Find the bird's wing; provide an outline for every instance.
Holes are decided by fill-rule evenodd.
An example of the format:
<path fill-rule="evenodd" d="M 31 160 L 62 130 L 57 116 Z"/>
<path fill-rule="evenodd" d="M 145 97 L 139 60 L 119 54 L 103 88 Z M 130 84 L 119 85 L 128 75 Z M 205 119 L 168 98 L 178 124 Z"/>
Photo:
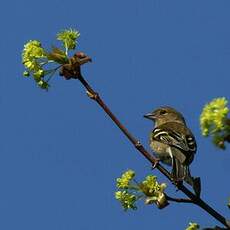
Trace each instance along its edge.
<path fill-rule="evenodd" d="M 181 131 L 180 128 L 178 130 L 178 126 L 175 128 L 169 126 L 171 125 L 165 126 L 163 126 L 163 125 L 156 128 L 152 131 L 152 139 L 168 145 L 172 147 L 175 147 L 182 150 L 183 152 L 194 153 L 196 152 L 196 143 L 195 139 L 192 134 L 188 131 L 189 132 L 179 132 Z"/>

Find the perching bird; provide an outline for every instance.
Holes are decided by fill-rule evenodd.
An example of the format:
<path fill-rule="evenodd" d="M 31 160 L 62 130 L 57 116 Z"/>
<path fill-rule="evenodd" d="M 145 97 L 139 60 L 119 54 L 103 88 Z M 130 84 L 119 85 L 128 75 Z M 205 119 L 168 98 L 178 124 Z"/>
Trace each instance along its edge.
<path fill-rule="evenodd" d="M 150 146 L 157 155 L 162 162 L 169 165 L 172 165 L 172 176 L 175 181 L 181 181 L 183 180 L 189 184 L 194 187 L 194 178 L 190 174 L 189 166 L 193 160 L 196 152 L 197 147 L 195 139 L 191 131 L 187 128 L 185 120 L 181 113 L 170 107 L 161 107 L 148 114 L 144 115 L 144 117 L 153 121 L 154 121 L 155 125 L 150 135 Z"/>

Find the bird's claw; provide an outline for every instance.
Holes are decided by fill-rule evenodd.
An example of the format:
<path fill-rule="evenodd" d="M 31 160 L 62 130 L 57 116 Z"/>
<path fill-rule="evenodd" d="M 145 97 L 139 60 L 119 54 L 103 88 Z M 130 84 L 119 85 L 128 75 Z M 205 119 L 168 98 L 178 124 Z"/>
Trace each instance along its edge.
<path fill-rule="evenodd" d="M 156 158 L 154 163 L 153 163 L 151 168 L 152 170 L 156 168 L 160 161 L 160 159 L 158 158 Z"/>

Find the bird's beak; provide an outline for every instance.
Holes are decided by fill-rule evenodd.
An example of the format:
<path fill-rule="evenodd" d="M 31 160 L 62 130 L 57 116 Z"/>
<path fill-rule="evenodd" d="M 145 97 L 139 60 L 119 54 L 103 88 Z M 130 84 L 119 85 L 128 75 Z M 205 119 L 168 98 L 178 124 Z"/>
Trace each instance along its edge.
<path fill-rule="evenodd" d="M 155 120 L 156 117 L 155 116 L 153 113 L 147 113 L 149 114 L 145 114 L 144 117 L 145 118 L 152 120 Z"/>

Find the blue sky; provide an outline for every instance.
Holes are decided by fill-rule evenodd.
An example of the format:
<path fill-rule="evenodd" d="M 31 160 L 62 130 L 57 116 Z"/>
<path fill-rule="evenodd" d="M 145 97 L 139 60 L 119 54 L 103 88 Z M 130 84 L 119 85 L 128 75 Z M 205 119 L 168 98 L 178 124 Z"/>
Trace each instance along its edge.
<path fill-rule="evenodd" d="M 53 80 L 49 92 L 43 91 L 36 87 L 33 81 L 22 77 L 23 67 L 21 63 L 21 53 L 24 43 L 31 39 L 39 39 L 44 45 L 55 44 L 55 34 L 63 28 L 77 28 L 81 33 L 78 50 L 85 52 L 92 57 L 93 63 L 83 67 L 83 75 L 101 95 L 112 110 L 135 136 L 148 148 L 148 136 L 153 124 L 142 118 L 144 114 L 161 105 L 169 105 L 175 107 L 185 115 L 187 122 L 197 139 L 198 147 L 196 158 L 191 166 L 192 174 L 202 178 L 202 197 L 210 204 L 224 215 L 230 217 L 226 204 L 230 193 L 229 177 L 230 147 L 225 151 L 217 150 L 208 139 L 204 139 L 200 133 L 198 119 L 204 104 L 215 97 L 224 96 L 229 99 L 230 53 L 229 1 L 189 1 L 153 0 L 145 1 L 137 0 L 127 1 L 117 0 L 77 1 L 72 0 L 62 1 L 58 0 L 40 1 L 27 0 L 13 1 L 1 2 L 1 40 L 0 101 L 1 114 L 0 129 L 1 148 L 0 161 L 0 229 L 7 230 L 21 229 L 26 230 L 85 230 L 104 229 L 108 230 L 127 229 L 185 229 L 189 221 L 195 221 L 204 227 L 218 224 L 215 220 L 197 207 L 187 204 L 172 204 L 163 210 L 159 210 L 155 207 L 140 204 L 138 210 L 124 213 L 119 204 L 113 197 L 115 189 L 115 178 L 128 168 L 135 170 L 140 181 L 147 174 L 154 173 L 162 183 L 168 181 L 156 171 L 152 172 L 149 164 L 131 145 L 97 105 L 86 97 L 85 91 L 77 80 L 66 81 L 57 75 Z M 182 197 L 170 184 L 167 191 L 172 195 Z"/>

